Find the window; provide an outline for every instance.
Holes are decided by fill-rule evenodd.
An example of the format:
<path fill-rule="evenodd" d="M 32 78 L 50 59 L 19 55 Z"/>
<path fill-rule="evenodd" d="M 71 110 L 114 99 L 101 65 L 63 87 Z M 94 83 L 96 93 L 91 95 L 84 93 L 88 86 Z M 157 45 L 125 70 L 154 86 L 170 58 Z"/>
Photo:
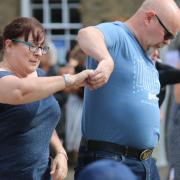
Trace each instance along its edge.
<path fill-rule="evenodd" d="M 21 6 L 25 6 L 20 8 L 23 9 L 28 6 L 30 7 L 29 12 L 25 11 L 23 11 L 21 15 L 24 16 L 32 16 L 37 18 L 44 26 L 47 31 L 47 33 L 50 38 L 54 43 L 58 50 L 58 60 L 59 64 L 64 64 L 66 61 L 66 53 L 74 46 L 76 37 L 78 31 L 82 26 L 81 22 L 80 5 L 80 0 L 25 0 L 27 1 L 21 0 Z"/>

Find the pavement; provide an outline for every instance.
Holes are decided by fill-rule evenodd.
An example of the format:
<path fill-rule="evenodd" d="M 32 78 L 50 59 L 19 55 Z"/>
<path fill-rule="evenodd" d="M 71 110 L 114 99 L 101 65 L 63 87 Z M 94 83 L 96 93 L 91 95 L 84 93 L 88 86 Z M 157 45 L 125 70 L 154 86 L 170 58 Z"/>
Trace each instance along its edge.
<path fill-rule="evenodd" d="M 67 178 L 64 179 L 66 180 L 74 180 L 74 176 L 73 178 L 74 174 L 74 171 L 72 167 L 70 168 L 69 169 L 68 173 Z"/>

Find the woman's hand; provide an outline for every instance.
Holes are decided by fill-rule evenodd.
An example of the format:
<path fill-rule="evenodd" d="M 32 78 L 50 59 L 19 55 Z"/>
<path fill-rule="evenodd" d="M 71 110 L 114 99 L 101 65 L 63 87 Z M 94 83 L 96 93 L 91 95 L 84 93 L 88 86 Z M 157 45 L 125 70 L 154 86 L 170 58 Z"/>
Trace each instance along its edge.
<path fill-rule="evenodd" d="M 52 159 L 51 164 L 51 170 L 50 174 L 51 174 L 53 180 L 61 180 L 65 178 L 66 178 L 68 170 L 67 157 L 66 153 L 57 153 L 54 159 Z"/>
<path fill-rule="evenodd" d="M 87 85 L 87 79 L 91 77 L 94 73 L 94 70 L 85 70 L 77 74 L 73 75 L 69 75 L 66 80 L 67 80 L 67 84 L 69 84 L 68 87 L 72 87 L 75 88 L 81 87 Z"/>

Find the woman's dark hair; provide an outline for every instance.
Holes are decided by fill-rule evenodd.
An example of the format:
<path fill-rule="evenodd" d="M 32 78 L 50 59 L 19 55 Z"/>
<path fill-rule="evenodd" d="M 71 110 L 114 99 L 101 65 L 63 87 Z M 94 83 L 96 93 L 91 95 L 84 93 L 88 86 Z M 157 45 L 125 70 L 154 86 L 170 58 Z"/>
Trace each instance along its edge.
<path fill-rule="evenodd" d="M 15 39 L 19 37 L 24 37 L 24 40 L 28 42 L 29 34 L 32 33 L 33 39 L 34 42 L 37 43 L 41 40 L 43 39 L 44 42 L 45 38 L 45 30 L 40 22 L 36 19 L 34 18 L 20 17 L 15 19 L 7 25 L 4 29 L 3 34 L 2 32 L 2 37 L 0 37 L 0 49 L 2 50 L 4 47 L 4 43 L 6 39 Z"/>

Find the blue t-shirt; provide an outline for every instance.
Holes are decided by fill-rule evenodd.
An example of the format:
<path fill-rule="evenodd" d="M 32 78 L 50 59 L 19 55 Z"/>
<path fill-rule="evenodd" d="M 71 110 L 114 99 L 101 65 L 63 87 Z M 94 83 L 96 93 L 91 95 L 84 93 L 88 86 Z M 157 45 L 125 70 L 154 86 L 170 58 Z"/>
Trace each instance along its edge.
<path fill-rule="evenodd" d="M 106 44 L 115 64 L 114 70 L 107 84 L 100 88 L 93 91 L 85 89 L 84 107 L 83 111 L 82 126 L 83 136 L 89 139 L 107 141 L 123 145 L 127 145 L 139 148 L 153 148 L 156 144 L 159 138 L 160 116 L 157 94 L 159 93 L 160 85 L 157 71 L 154 65 L 142 48 L 134 36 L 124 23 L 118 22 L 114 22 L 112 23 L 104 23 L 96 26 L 104 35 Z M 97 66 L 97 62 L 90 57 L 88 57 L 87 68 L 95 69 Z"/>
<path fill-rule="evenodd" d="M 57 102 L 53 96 L 48 97 L 36 102 L 19 105 L 0 104 L 0 180 L 7 180 L 11 179 L 16 180 L 22 179 L 27 180 L 51 179 L 48 165 L 49 157 L 49 145 L 52 133 L 56 126 L 60 116 L 60 110 L 59 106 Z M 12 75 L 12 73 L 7 71 L 0 71 L 0 78 L 8 75 Z M 38 76 L 44 76 L 45 74 L 42 70 L 37 69 Z"/>

